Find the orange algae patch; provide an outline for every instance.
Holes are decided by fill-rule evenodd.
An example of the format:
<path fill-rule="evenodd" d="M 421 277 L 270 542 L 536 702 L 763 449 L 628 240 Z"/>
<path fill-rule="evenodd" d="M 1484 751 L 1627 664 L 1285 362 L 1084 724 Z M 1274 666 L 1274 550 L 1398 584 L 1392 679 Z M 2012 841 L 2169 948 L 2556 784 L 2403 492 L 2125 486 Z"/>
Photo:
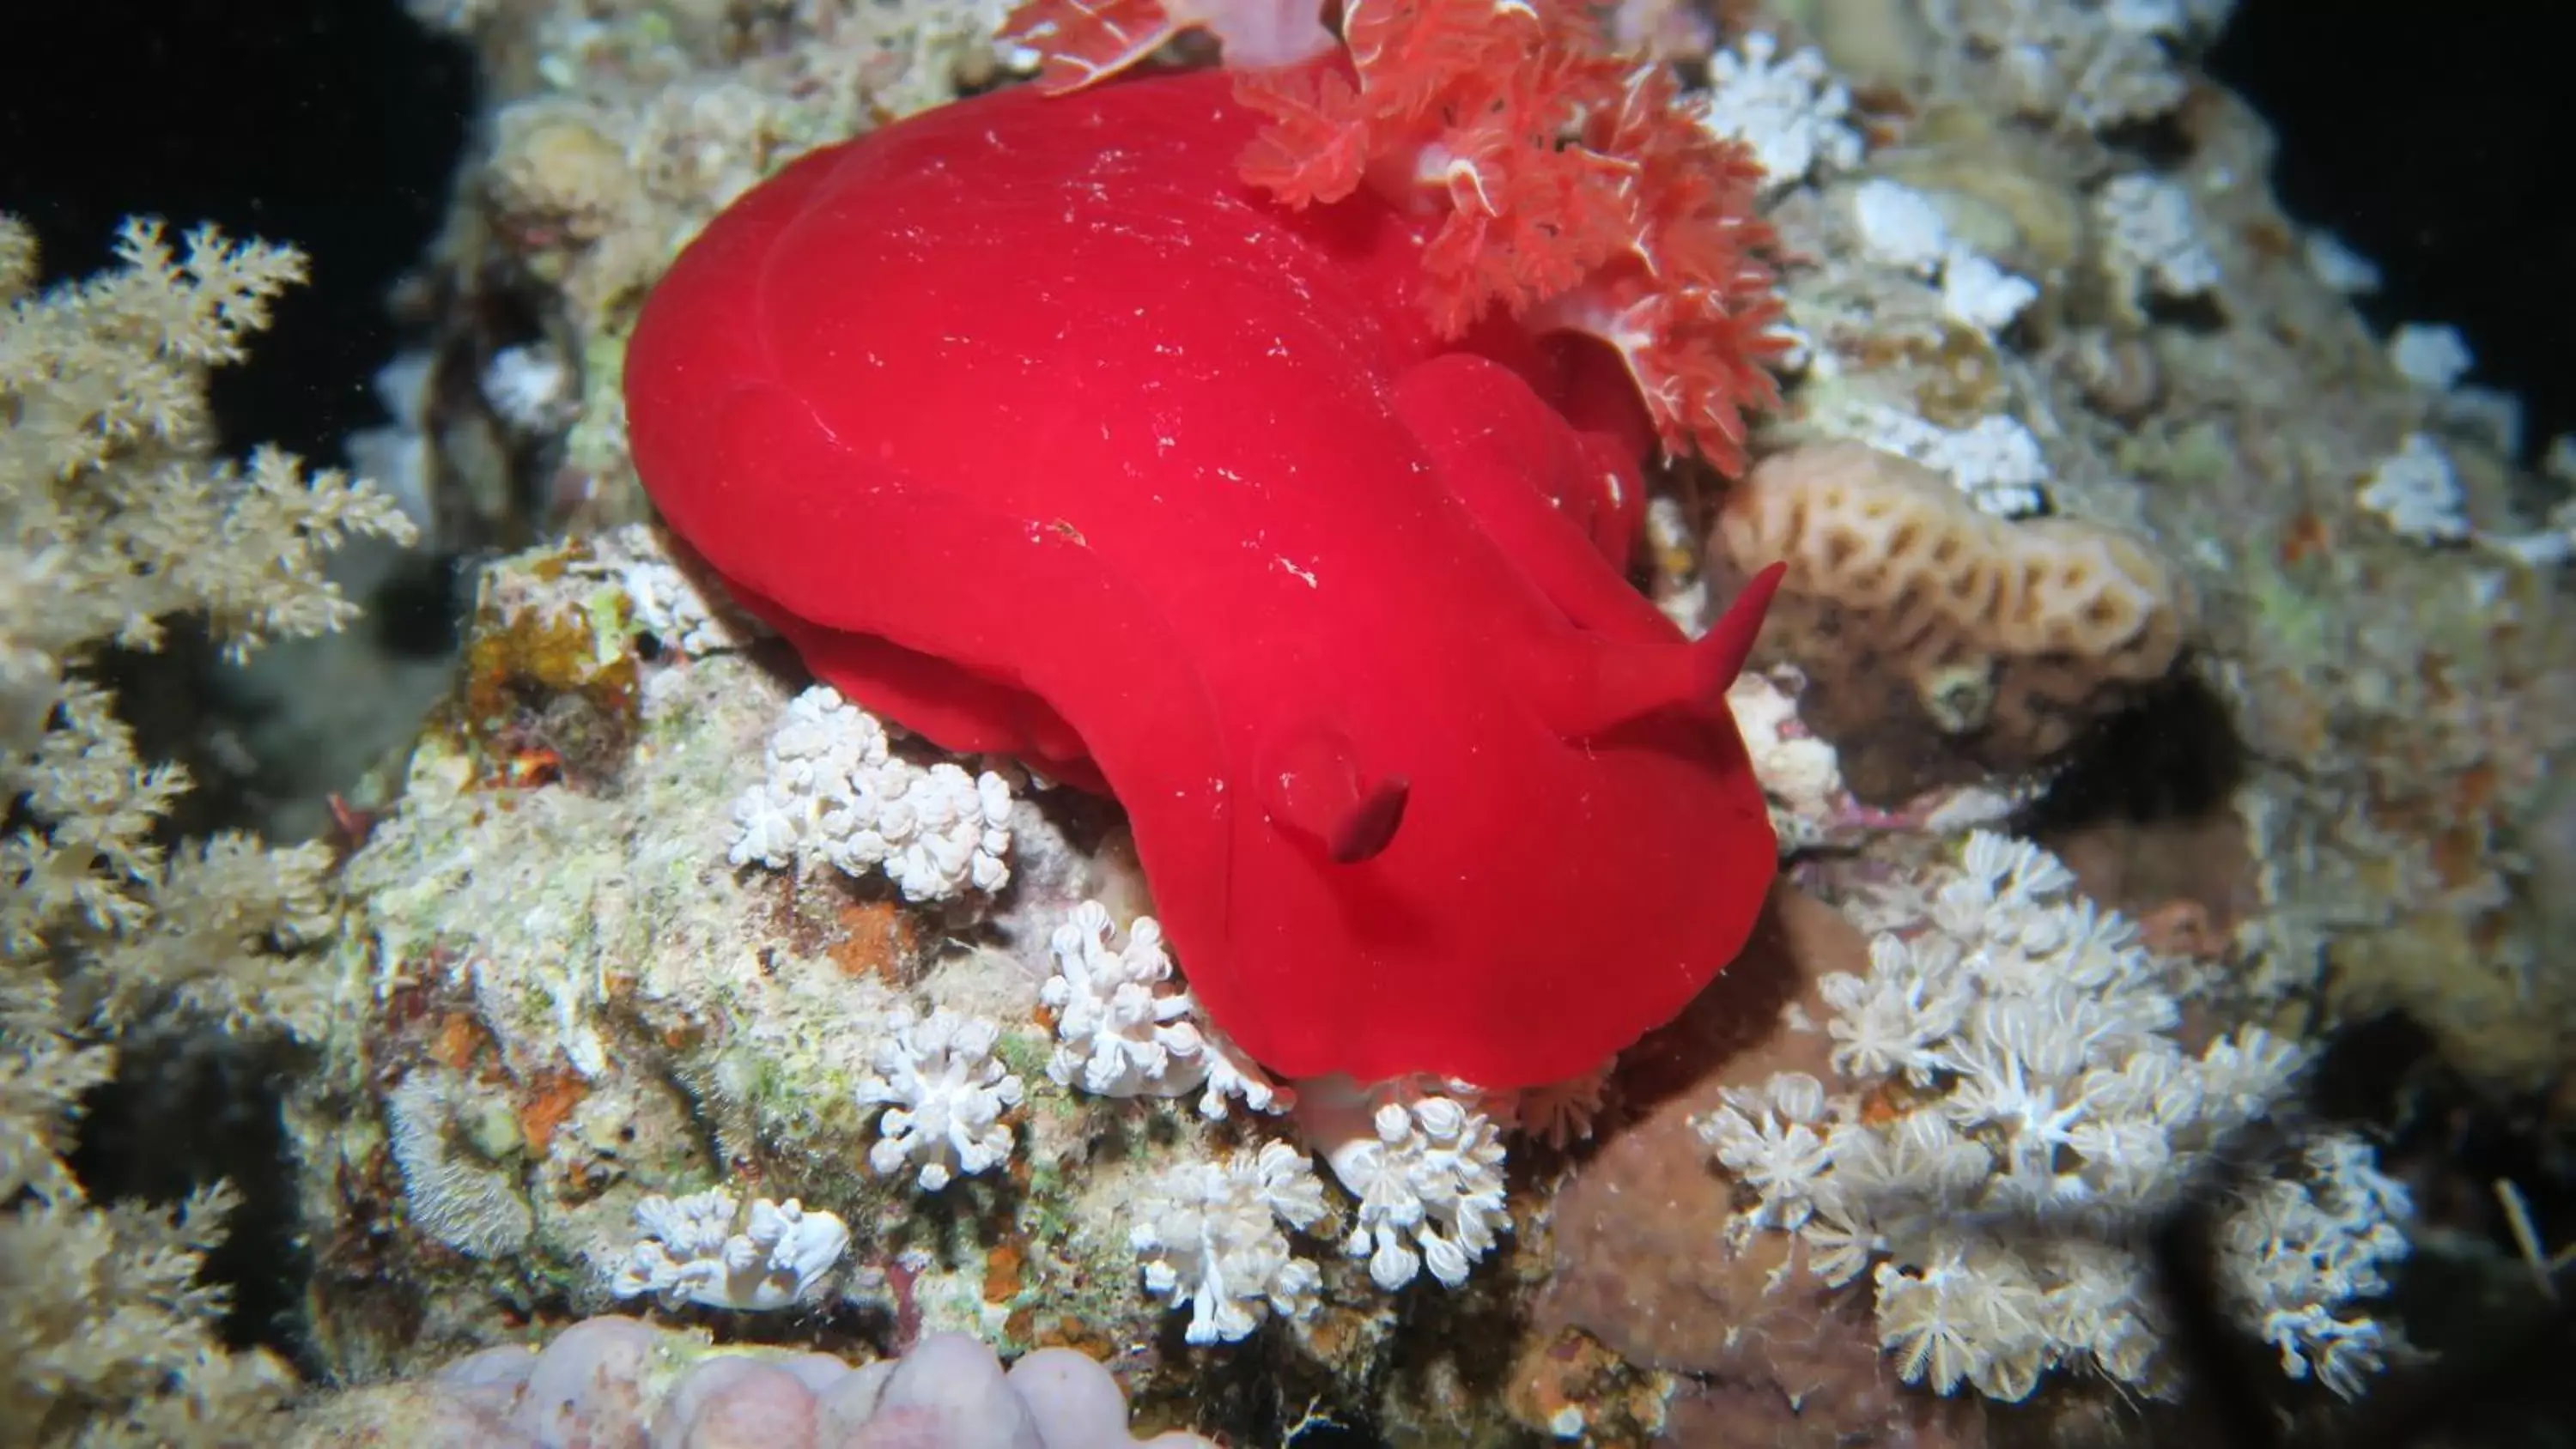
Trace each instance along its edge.
<path fill-rule="evenodd" d="M 844 934 L 824 952 L 845 974 L 855 977 L 874 976 L 894 986 L 906 986 L 914 981 L 921 954 L 920 929 L 912 916 L 896 904 L 882 901 L 853 901 L 840 906 L 836 919 Z"/>
<path fill-rule="evenodd" d="M 442 1017 L 429 1049 L 432 1058 L 452 1070 L 463 1071 L 490 1039 L 482 1025 L 469 1012 L 448 1012 Z"/>
<path fill-rule="evenodd" d="M 548 1072 L 538 1076 L 532 1090 L 519 1104 L 518 1119 L 520 1130 L 532 1153 L 542 1156 L 547 1150 L 554 1133 L 588 1095 L 589 1089 L 576 1075 L 560 1072 Z"/>

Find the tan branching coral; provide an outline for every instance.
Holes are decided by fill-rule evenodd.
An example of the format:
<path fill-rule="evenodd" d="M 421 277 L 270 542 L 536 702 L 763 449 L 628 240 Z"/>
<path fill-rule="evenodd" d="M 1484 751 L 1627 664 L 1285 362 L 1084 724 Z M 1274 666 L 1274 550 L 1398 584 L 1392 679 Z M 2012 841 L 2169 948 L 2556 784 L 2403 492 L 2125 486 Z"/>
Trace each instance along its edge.
<path fill-rule="evenodd" d="M 183 769 L 143 759 L 112 695 L 89 676 L 101 651 L 157 648 L 166 621 L 186 615 L 236 658 L 269 639 L 330 632 L 356 611 L 322 575 L 327 552 L 353 535 L 408 536 L 405 518 L 374 489 L 264 448 L 244 466 L 215 459 L 205 380 L 212 367 L 238 360 L 275 294 L 304 273 L 296 251 L 195 230 L 174 248 L 156 222 L 129 222 L 117 243 L 121 265 L 92 279 L 38 291 L 33 233 L 0 216 L 0 798 L 14 802 L 0 844 L 0 1440 L 14 1445 L 247 1444 L 273 1442 L 266 1419 L 292 1382 L 285 1364 L 264 1352 L 227 1353 L 215 1333 L 225 1293 L 197 1276 L 232 1193 L 209 1187 L 173 1214 L 94 1202 L 67 1166 L 84 1093 L 115 1071 L 114 1042 L 143 1039 L 147 1027 L 312 1031 L 332 988 L 312 949 L 332 930 L 327 846 L 272 849 L 240 834 L 173 842 L 167 816 L 189 785 Z"/>
<path fill-rule="evenodd" d="M 2193 625 L 2193 596 L 2179 573 L 2127 534 L 2065 518 L 2010 521 L 1984 513 L 1939 474 L 1909 461 L 1851 443 L 1824 443 L 1775 453 L 1728 491 L 1712 540 L 1712 563 L 1744 574 L 1781 559 L 1790 567 L 1761 644 L 1764 658 L 1798 664 L 1810 677 L 1799 711 L 1806 724 L 1842 749 L 1844 775 L 1862 798 L 1893 799 L 1919 788 L 2034 766 L 2071 743 L 2086 725 L 2171 670 Z"/>

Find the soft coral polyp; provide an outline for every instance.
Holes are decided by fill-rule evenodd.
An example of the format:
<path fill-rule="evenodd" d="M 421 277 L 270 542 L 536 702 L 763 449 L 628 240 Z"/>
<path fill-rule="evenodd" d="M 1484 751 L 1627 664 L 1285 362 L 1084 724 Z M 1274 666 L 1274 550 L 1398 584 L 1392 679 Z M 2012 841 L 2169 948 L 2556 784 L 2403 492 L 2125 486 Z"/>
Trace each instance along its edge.
<path fill-rule="evenodd" d="M 1768 815 L 1720 693 L 1753 640 L 1771 575 L 1698 644 L 1686 640 L 1623 579 L 1649 426 L 1605 353 L 1544 342 L 1502 314 L 1447 333 L 1425 305 L 1422 256 L 1439 223 L 1369 192 L 1293 210 L 1241 179 L 1237 163 L 1264 123 L 1221 73 L 1179 73 L 1048 96 L 1027 88 L 954 104 L 803 159 L 732 206 L 686 251 L 645 307 L 627 361 L 633 456 L 664 516 L 831 684 L 951 750 L 1006 752 L 1124 804 L 1164 928 L 1211 1018 L 1273 1071 L 1377 1080 L 1426 1071 L 1505 1088 L 1583 1073 L 1672 1015 L 1742 947 L 1775 869 Z"/>

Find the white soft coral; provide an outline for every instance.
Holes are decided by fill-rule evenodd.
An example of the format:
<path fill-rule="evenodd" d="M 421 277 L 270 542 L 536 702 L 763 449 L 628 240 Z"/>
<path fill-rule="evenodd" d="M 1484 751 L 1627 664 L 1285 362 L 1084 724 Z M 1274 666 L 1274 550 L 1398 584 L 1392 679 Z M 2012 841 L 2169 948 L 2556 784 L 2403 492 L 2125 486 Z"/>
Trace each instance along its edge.
<path fill-rule="evenodd" d="M 1274 1083 L 1214 1027 L 1199 1024 L 1192 997 L 1177 980 L 1155 919 L 1139 916 L 1121 943 L 1110 913 L 1097 901 L 1084 901 L 1052 935 L 1049 946 L 1056 972 L 1041 987 L 1041 1000 L 1055 1013 L 1058 1042 L 1047 1069 L 1053 1081 L 1097 1095 L 1176 1097 L 1201 1089 L 1200 1112 L 1211 1119 L 1226 1116 L 1229 1098 L 1240 1098 L 1257 1112 L 1278 1112 L 1293 1103 L 1293 1094 Z"/>
<path fill-rule="evenodd" d="M 1816 1077 L 1803 1073 L 1782 1073 L 1759 1088 L 1724 1088 L 1722 1107 L 1692 1123 L 1702 1138 L 1714 1149 L 1719 1161 L 1764 1197 L 1755 1220 L 1766 1226 L 1793 1228 L 1803 1225 L 1813 1209 L 1808 1190 L 1827 1166 L 1826 1144 L 1817 1127 L 1826 1118 L 1825 1090 Z"/>
<path fill-rule="evenodd" d="M 874 1053 L 875 1072 L 858 1083 L 857 1094 L 863 1105 L 885 1105 L 868 1161 L 879 1174 L 891 1176 L 917 1164 L 919 1186 L 932 1192 L 943 1190 L 959 1174 L 979 1174 L 1005 1161 L 1012 1151 L 1013 1133 L 1001 1114 L 1023 1101 L 1023 1082 L 994 1056 L 1000 1030 L 994 1023 L 939 1008 L 926 1018 L 901 1008 L 889 1020 L 889 1034 Z"/>
<path fill-rule="evenodd" d="M 917 765 L 894 754 L 884 725 L 825 685 L 800 693 L 766 747 L 764 779 L 739 798 L 733 810 L 739 833 L 729 853 L 732 862 L 781 868 L 819 859 L 853 876 L 880 870 L 912 901 L 945 900 L 971 889 L 996 892 L 1009 882 L 1009 785 L 994 771 L 971 775 L 953 762 Z"/>
<path fill-rule="evenodd" d="M 1867 974 L 1825 978 L 1838 1094 L 1797 1073 L 1775 1077 L 1758 1091 L 1735 1091 L 1699 1125 L 1720 1161 L 1757 1199 L 1734 1230 L 1792 1229 L 1806 1239 L 1809 1266 L 1830 1284 L 1871 1276 L 1882 1338 L 1905 1379 L 2019 1399 L 2052 1367 L 2093 1367 L 2136 1389 L 2168 1389 L 2139 1247 L 2226 1133 L 2277 1109 L 2303 1059 L 2297 1046 L 2249 1025 L 2188 1054 L 2180 1043 L 2181 997 L 2198 988 L 2188 969 L 2152 957 L 2131 921 L 2081 900 L 2064 864 L 2035 846 L 1980 831 L 1906 937 L 1878 935 Z M 2348 1301 L 2382 1290 L 2381 1263 L 2403 1252 L 2404 1197 L 2350 1137 L 2315 1137 L 2305 1169 L 2258 1180 L 2221 1230 L 2221 1279 L 2240 1317 L 2280 1349 L 2285 1367 L 2350 1395 L 2379 1360 L 2380 1331 Z"/>
<path fill-rule="evenodd" d="M 1216 1160 L 1182 1163 L 1156 1177 L 1139 1206 L 1142 1219 L 1130 1233 L 1131 1245 L 1143 1256 L 1146 1288 L 1192 1311 L 1185 1338 L 1195 1344 L 1238 1340 L 1250 1334 L 1267 1312 L 1294 1319 L 1312 1312 L 1321 1274 L 1314 1263 L 1296 1256 L 1280 1224 L 1309 1229 L 1324 1214 L 1323 1189 L 1307 1156 L 1284 1143 L 1275 1141 Z"/>
<path fill-rule="evenodd" d="M 2361 507 L 2380 519 L 2403 540 L 2428 545 L 2456 543 L 2474 532 L 2465 510 L 2467 499 L 2449 454 L 2426 433 L 2409 433 L 2398 450 L 2377 464 L 2356 496 Z"/>
<path fill-rule="evenodd" d="M 2235 1309 L 2278 1351 L 2284 1372 L 2294 1379 L 2313 1375 L 2346 1399 L 2360 1395 L 2367 1375 L 2380 1368 L 2387 1335 L 2368 1314 L 2339 1309 L 2340 1304 L 2386 1292 L 2385 1266 L 2406 1255 L 2408 1244 L 2398 1224 L 2412 1212 L 2405 1186 L 2377 1169 L 2371 1150 L 2356 1138 L 2337 1135 L 2311 1143 L 2305 1154 L 2303 1179 L 2270 1181 L 2225 1225 L 2221 1247 L 2235 1271 L 2230 1276 Z"/>
<path fill-rule="evenodd" d="M 1371 1110 L 1340 1103 L 1319 1107 L 1304 1118 L 1308 1134 L 1321 1148 L 1332 1173 L 1358 1200 L 1355 1225 L 1345 1246 L 1352 1257 L 1367 1259 L 1372 1280 L 1389 1292 L 1405 1286 L 1426 1268 L 1447 1287 L 1462 1284 L 1474 1262 L 1495 1247 L 1497 1230 L 1508 1226 L 1503 1170 L 1504 1152 L 1495 1122 L 1477 1106 L 1453 1096 L 1389 1088 Z"/>
<path fill-rule="evenodd" d="M 603 535 L 594 545 L 603 564 L 613 571 L 625 589 L 634 623 L 685 657 L 742 649 L 767 634 L 767 628 L 675 559 L 664 538 L 651 525 L 632 524 Z"/>
<path fill-rule="evenodd" d="M 2189 87 L 2164 42 L 2213 28 L 2212 13 L 2224 14 L 2221 0 L 1945 0 L 1926 8 L 1935 26 L 1993 59 L 2004 99 L 2022 114 L 2092 130 L 2153 119 L 2181 105 Z"/>
<path fill-rule="evenodd" d="M 1162 948 L 1158 922 L 1140 917 L 1121 944 L 1109 913 L 1098 901 L 1084 901 L 1052 934 L 1049 947 L 1057 971 L 1041 987 L 1041 1001 L 1055 1013 L 1059 1043 L 1050 1059 L 1049 1076 L 1060 1083 L 1105 1096 L 1180 1095 L 1203 1081 L 1204 1040 L 1192 1018 L 1192 998 L 1174 982 L 1171 962 Z"/>

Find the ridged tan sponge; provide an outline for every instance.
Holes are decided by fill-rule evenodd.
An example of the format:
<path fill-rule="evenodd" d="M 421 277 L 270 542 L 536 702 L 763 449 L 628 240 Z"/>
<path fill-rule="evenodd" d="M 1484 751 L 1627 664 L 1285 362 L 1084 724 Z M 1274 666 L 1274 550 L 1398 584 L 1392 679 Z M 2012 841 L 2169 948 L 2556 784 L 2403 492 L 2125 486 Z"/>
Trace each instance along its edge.
<path fill-rule="evenodd" d="M 1885 801 L 1988 772 L 2027 770 L 2064 748 L 2090 723 L 2170 671 L 2192 627 L 2194 606 L 2187 582 L 2143 543 L 2109 528 L 2069 519 L 2008 520 L 1985 514 L 1941 474 L 1855 443 L 1805 445 L 1766 458 L 1728 492 L 1712 540 L 1712 567 L 1741 576 L 1781 559 L 1789 568 L 1757 653 L 1764 661 L 1796 663 L 1809 677 L 1800 717 L 1842 751 L 1845 778 L 1862 798 Z"/>

